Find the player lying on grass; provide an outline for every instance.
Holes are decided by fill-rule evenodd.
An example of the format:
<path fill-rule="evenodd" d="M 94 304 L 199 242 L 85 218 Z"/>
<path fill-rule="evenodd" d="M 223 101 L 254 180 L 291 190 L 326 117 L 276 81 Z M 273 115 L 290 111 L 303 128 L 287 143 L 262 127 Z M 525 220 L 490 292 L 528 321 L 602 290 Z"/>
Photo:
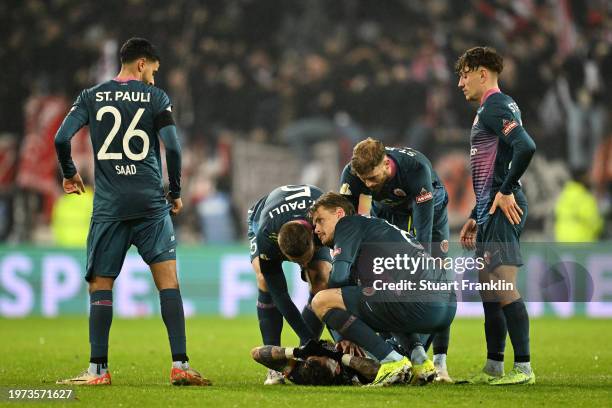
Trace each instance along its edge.
<path fill-rule="evenodd" d="M 375 288 L 381 283 L 398 283 L 406 281 L 422 281 L 440 283 L 449 282 L 446 270 L 418 268 L 411 271 L 398 268 L 390 269 L 382 274 L 374 273 L 372 256 L 394 258 L 399 255 L 414 258 L 425 257 L 425 249 L 406 232 L 382 219 L 354 215 L 354 209 L 351 203 L 339 194 L 330 192 L 320 197 L 311 208 L 312 220 L 315 226 L 315 232 L 324 245 L 333 246 L 333 268 L 328 282 L 329 289 L 318 292 L 312 303 L 313 309 L 319 318 L 346 339 L 359 345 L 382 363 L 373 385 L 387 385 L 402 381 L 411 373 L 411 383 L 428 383 L 435 378 L 436 372 L 422 345 L 418 344 L 419 336 L 413 333 L 435 333 L 443 330 L 451 324 L 456 310 L 456 302 L 453 291 L 448 289 L 425 292 L 421 291 L 399 292 L 395 290 Z M 376 332 L 392 333 L 406 350 L 411 350 L 411 361 L 394 350 L 391 345 L 383 340 Z"/>
<path fill-rule="evenodd" d="M 247 222 L 251 261 L 257 280 L 258 291 L 257 312 L 262 339 L 265 345 L 280 346 L 283 316 L 299 337 L 302 345 L 311 339 L 319 339 L 323 326 L 311 309 L 311 300 L 315 293 L 326 288 L 331 265 L 331 258 L 329 249 L 316 244 L 312 226 L 309 221 L 308 210 L 317 198 L 324 193 L 316 187 L 308 185 L 285 185 L 277 188 L 257 201 L 248 212 Z M 302 269 L 302 279 L 309 283 L 310 297 L 308 302 L 301 313 L 290 298 L 282 266 L 283 260 L 298 263 Z M 284 377 L 274 370 L 270 370 L 264 383 L 268 385 L 284 383 Z"/>
<path fill-rule="evenodd" d="M 283 373 L 284 377 L 298 385 L 317 385 L 321 386 L 332 385 L 361 385 L 370 384 L 375 378 L 380 366 L 376 360 L 366 357 L 360 349 L 356 348 L 354 353 L 344 353 L 328 342 L 321 345 L 329 352 L 329 356 L 305 356 L 304 347 L 298 348 L 271 346 L 256 347 L 251 351 L 251 355 L 254 360 L 272 370 Z"/>
<path fill-rule="evenodd" d="M 445 257 L 448 250 L 449 230 L 447 211 L 448 195 L 442 182 L 433 168 L 429 159 L 421 153 L 408 147 L 396 148 L 385 147 L 382 142 L 369 138 L 358 143 L 353 150 L 353 156 L 342 172 L 340 193 L 351 202 L 359 214 L 370 215 L 371 212 L 378 217 L 386 220 L 403 230 L 410 231 L 433 257 Z M 447 370 L 446 359 L 450 335 L 450 327 L 436 334 L 433 341 L 434 363 L 438 374 L 435 381 L 452 382 Z"/>
<path fill-rule="evenodd" d="M 120 49 L 121 70 L 117 77 L 81 92 L 56 134 L 55 144 L 64 179 L 62 185 L 67 194 L 81 194 L 84 190 L 83 182 L 72 160 L 70 140 L 81 127 L 89 125 L 91 141 L 95 154 L 95 193 L 93 213 L 87 243 L 87 275 L 90 299 L 89 336 L 91 351 L 89 368 L 80 375 L 59 382 L 71 385 L 102 385 L 112 383 L 108 366 L 108 343 L 113 314 L 112 290 L 115 278 L 119 275 L 128 249 L 135 244 L 143 259 L 149 266 L 160 297 L 161 314 L 167 329 L 172 356 L 171 383 L 177 385 L 211 385 L 209 381 L 189 366 L 186 350 L 185 322 L 182 300 L 176 272 L 176 239 L 170 214 L 178 214 L 182 208 L 180 194 L 181 152 L 172 115 L 170 100 L 164 91 L 153 86 L 160 59 L 156 49 L 145 39 L 131 38 Z M 170 192 L 165 196 L 163 185 L 159 138 L 165 143 Z"/>

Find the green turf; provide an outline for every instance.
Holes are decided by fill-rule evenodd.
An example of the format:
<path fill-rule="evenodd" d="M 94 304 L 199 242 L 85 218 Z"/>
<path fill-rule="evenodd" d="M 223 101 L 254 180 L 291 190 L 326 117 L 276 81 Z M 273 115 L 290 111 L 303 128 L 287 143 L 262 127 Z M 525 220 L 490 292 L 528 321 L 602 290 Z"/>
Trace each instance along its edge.
<path fill-rule="evenodd" d="M 561 319 L 533 319 L 531 332 L 533 363 L 537 377 L 537 385 L 499 388 L 482 386 L 434 385 L 423 387 L 394 387 L 382 389 L 368 389 L 353 387 L 312 387 L 284 386 L 266 387 L 262 385 L 266 370 L 249 359 L 249 350 L 260 342 L 256 320 L 249 318 L 226 320 L 218 318 L 188 319 L 188 349 L 192 365 L 214 381 L 214 386 L 207 388 L 182 388 L 169 386 L 169 347 L 161 319 L 114 320 L 111 333 L 110 358 L 113 387 L 76 388 L 79 402 L 99 406 L 205 406 L 209 407 L 236 406 L 262 407 L 325 406 L 336 408 L 346 406 L 427 406 L 508 406 L 603 406 L 612 404 L 612 347 L 610 343 L 612 324 L 611 320 Z M 0 370 L 0 387 L 29 388 L 53 387 L 56 379 L 76 374 L 86 367 L 88 355 L 87 320 L 82 318 L 38 319 L 31 318 L 23 320 L 0 320 L 1 345 Z M 479 369 L 485 355 L 481 320 L 456 320 L 453 326 L 449 356 L 449 371 L 454 377 L 463 377 Z M 285 329 L 283 344 L 295 344 L 295 338 Z M 508 355 L 506 369 L 510 367 L 512 357 Z"/>

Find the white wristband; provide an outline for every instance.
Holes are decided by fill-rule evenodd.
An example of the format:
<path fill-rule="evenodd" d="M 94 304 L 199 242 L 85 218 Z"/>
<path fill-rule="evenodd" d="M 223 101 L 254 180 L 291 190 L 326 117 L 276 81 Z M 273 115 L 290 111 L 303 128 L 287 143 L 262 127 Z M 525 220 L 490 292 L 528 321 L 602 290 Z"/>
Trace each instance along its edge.
<path fill-rule="evenodd" d="M 293 353 L 294 349 L 295 348 L 290 347 L 286 347 L 288 348 L 285 348 L 285 355 L 287 359 L 293 359 L 294 357 Z"/>
<path fill-rule="evenodd" d="M 341 360 L 342 364 L 348 367 L 352 358 L 352 356 L 348 354 L 344 354 Z"/>

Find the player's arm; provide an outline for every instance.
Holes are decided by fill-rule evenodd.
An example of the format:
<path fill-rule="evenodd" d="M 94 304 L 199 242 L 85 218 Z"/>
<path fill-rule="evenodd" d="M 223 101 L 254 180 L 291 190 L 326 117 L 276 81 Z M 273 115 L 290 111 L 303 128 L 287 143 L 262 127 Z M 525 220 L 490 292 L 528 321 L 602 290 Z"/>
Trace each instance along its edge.
<path fill-rule="evenodd" d="M 354 370 L 362 376 L 369 382 L 372 382 L 376 377 L 378 371 L 381 365 L 376 360 L 365 357 L 353 356 L 346 354 L 342 358 L 342 364 Z"/>
<path fill-rule="evenodd" d="M 287 355 L 287 349 L 283 347 L 266 345 L 268 346 L 263 346 L 257 347 L 251 350 L 251 355 L 254 360 L 263 365 L 271 369 L 282 372 L 289 367 L 290 361 L 294 360 L 293 356 L 290 359 Z M 293 355 L 290 352 L 289 355 Z"/>
<path fill-rule="evenodd" d="M 328 286 L 330 288 L 339 288 L 345 286 L 350 286 L 357 284 L 352 280 L 351 267 L 355 260 L 362 240 L 362 234 L 355 220 L 350 218 L 345 217 L 337 223 L 334 234 L 334 256 Z"/>
<path fill-rule="evenodd" d="M 481 115 L 481 119 L 486 126 L 493 130 L 498 137 L 505 143 L 509 144 L 512 148 L 512 158 L 510 168 L 508 174 L 503 182 L 491 208 L 490 213 L 493 213 L 497 207 L 500 207 L 508 219 L 513 224 L 519 224 L 522 211 L 515 201 L 512 192 L 512 186 L 517 185 L 520 178 L 527 168 L 535 152 L 536 147 L 534 141 L 525 130 L 519 120 L 514 116 L 510 106 L 501 101 L 495 100 L 492 101 L 485 114 Z"/>
<path fill-rule="evenodd" d="M 84 191 L 84 187 L 71 156 L 71 139 L 80 129 L 88 123 L 88 115 L 84 100 L 84 93 L 80 94 L 62 123 L 55 136 L 55 144 L 56 152 L 63 176 L 64 180 L 64 189 L 66 193 L 74 193 L 79 194 Z"/>
<path fill-rule="evenodd" d="M 435 202 L 433 192 L 434 192 L 431 173 L 428 167 L 423 165 L 416 171 L 411 174 L 411 185 L 408 190 L 414 197 L 412 208 L 413 224 L 416 234 L 416 238 L 425 248 L 427 252 L 431 251 L 432 232 L 434 215 L 434 206 Z"/>
<path fill-rule="evenodd" d="M 358 214 L 365 215 L 370 215 L 372 204 L 372 197 L 370 191 L 356 175 L 352 174 L 350 165 L 346 165 L 341 175 L 340 184 L 341 186 L 339 192 L 342 195 L 351 202 Z"/>
<path fill-rule="evenodd" d="M 161 90 L 157 89 L 154 108 L 154 127 L 160 138 L 164 144 L 166 151 L 166 159 L 169 181 L 169 188 L 168 197 L 174 207 L 170 210 L 172 214 L 178 214 L 182 208 L 182 202 L 180 197 L 181 187 L 181 149 L 174 120 L 172 116 L 172 106 L 169 98 L 167 94 Z"/>
<path fill-rule="evenodd" d="M 273 302 L 282 315 L 299 337 L 302 344 L 305 344 L 308 340 L 316 338 L 306 324 L 302 317 L 300 312 L 291 299 L 289 294 L 286 280 L 282 269 L 282 265 L 280 261 L 266 260 L 260 258 L 260 265 L 261 271 L 269 291 L 272 297 Z"/>

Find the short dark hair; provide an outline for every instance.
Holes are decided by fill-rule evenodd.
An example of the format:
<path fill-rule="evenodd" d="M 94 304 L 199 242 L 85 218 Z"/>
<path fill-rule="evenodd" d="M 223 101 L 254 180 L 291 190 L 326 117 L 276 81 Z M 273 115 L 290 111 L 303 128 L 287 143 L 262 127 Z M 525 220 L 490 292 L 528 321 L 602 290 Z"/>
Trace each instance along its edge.
<path fill-rule="evenodd" d="M 122 46 L 120 50 L 120 59 L 122 64 L 129 63 L 143 57 L 151 61 L 160 61 L 160 56 L 155 46 L 147 40 L 143 38 L 134 37 L 127 40 Z"/>
<path fill-rule="evenodd" d="M 313 233 L 311 229 L 301 223 L 295 222 L 288 222 L 281 227 L 278 234 L 278 244 L 282 253 L 293 258 L 299 258 L 305 254 L 313 243 Z"/>
<path fill-rule="evenodd" d="M 343 209 L 347 215 L 355 215 L 355 209 L 352 203 L 346 199 L 343 195 L 331 191 L 324 194 L 318 198 L 312 206 L 310 210 L 311 215 L 315 212 L 322 207 L 326 209 L 331 210 L 339 207 Z"/>
<path fill-rule="evenodd" d="M 469 49 L 460 56 L 455 65 L 455 70 L 458 75 L 462 75 L 467 67 L 468 72 L 476 70 L 476 69 L 481 66 L 499 74 L 503 71 L 503 57 L 497 53 L 497 52 L 494 48 L 486 46 L 478 46 Z"/>
<path fill-rule="evenodd" d="M 353 150 L 353 155 L 351 159 L 351 169 L 354 174 L 359 175 L 366 175 L 372 172 L 372 170 L 382 162 L 386 154 L 385 145 L 381 142 L 371 138 L 367 138 L 356 145 Z"/>

